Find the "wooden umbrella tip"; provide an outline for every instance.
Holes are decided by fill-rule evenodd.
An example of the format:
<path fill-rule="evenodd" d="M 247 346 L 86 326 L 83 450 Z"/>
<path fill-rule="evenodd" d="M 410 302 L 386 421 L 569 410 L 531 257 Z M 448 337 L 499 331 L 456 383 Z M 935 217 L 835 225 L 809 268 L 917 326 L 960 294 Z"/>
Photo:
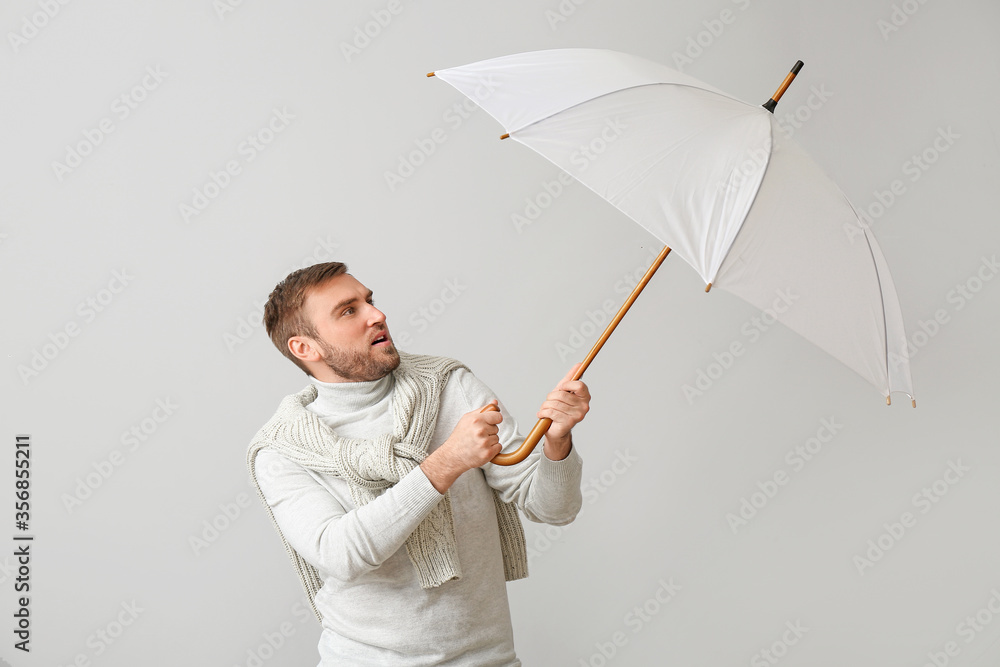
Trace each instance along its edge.
<path fill-rule="evenodd" d="M 886 396 L 886 405 L 891 405 L 891 400 L 890 396 Z"/>
<path fill-rule="evenodd" d="M 430 72 L 426 74 L 426 77 L 433 77 L 435 76 L 435 72 Z"/>
<path fill-rule="evenodd" d="M 502 140 L 509 138 L 510 135 L 507 133 L 504 134 L 500 136 L 501 141 Z"/>
<path fill-rule="evenodd" d="M 911 399 L 911 403 L 913 408 L 916 408 L 916 403 L 915 399 Z"/>
<path fill-rule="evenodd" d="M 712 288 L 712 284 L 711 282 L 706 285 L 705 292 L 706 293 L 710 292 L 711 286 Z"/>

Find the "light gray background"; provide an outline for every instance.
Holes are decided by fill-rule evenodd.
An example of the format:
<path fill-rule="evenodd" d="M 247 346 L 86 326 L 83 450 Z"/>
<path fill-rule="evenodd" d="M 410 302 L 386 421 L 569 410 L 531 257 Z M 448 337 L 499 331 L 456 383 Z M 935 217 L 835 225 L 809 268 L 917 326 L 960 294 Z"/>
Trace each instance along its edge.
<path fill-rule="evenodd" d="M 557 169 L 521 146 L 496 140 L 502 129 L 479 109 L 456 123 L 459 93 L 424 73 L 508 53 L 567 46 L 612 48 L 675 66 L 675 54 L 695 54 L 683 70 L 743 99 L 763 103 L 799 57 L 807 64 L 777 109 L 800 119 L 793 133 L 858 207 L 879 213 L 872 225 L 892 270 L 911 341 L 916 410 L 900 395 L 887 408 L 877 391 L 840 364 L 779 326 L 751 341 L 744 329 L 759 312 L 724 292 L 706 294 L 693 271 L 674 257 L 667 261 L 586 376 L 595 398 L 575 436 L 585 462 L 585 511 L 565 530 L 528 525 L 532 577 L 509 586 L 518 651 L 526 665 L 772 665 L 759 651 L 774 649 L 781 665 L 925 665 L 930 653 L 954 666 L 1000 666 L 1000 615 L 997 531 L 1000 495 L 995 348 L 1000 284 L 991 265 L 1000 246 L 997 216 L 1000 6 L 993 0 L 864 2 L 562 0 L 494 3 L 402 0 L 386 26 L 348 61 L 342 47 L 389 5 L 383 0 L 349 3 L 243 1 L 222 14 L 211 1 L 48 3 L 59 10 L 35 34 L 23 24 L 41 10 L 39 2 L 11 0 L 0 11 L 0 127 L 3 173 L 0 218 L 4 365 L 0 539 L 13 545 L 13 437 L 32 435 L 32 653 L 13 651 L 13 546 L 0 550 L 0 654 L 15 666 L 315 665 L 319 630 L 275 532 L 248 484 L 245 447 L 282 397 L 303 387 L 306 378 L 274 349 L 260 326 L 259 305 L 280 278 L 305 263 L 337 258 L 373 291 L 403 349 L 459 357 L 496 391 L 527 429 L 546 393 L 584 353 L 596 335 L 586 323 L 608 298 L 621 303 L 626 278 L 646 265 L 659 243 L 578 184 L 540 200 Z M 232 159 L 241 169 L 200 214 L 185 222 L 179 210 Z M 115 128 L 61 181 L 52 166 L 104 119 Z M 727 517 L 780 470 L 789 480 L 735 533 Z M 384 178 L 438 127 L 447 139 L 392 191 Z M 916 520 L 882 557 L 860 571 L 855 561 L 906 511 Z M 269 124 L 275 109 L 295 116 L 251 162 L 240 143 Z M 797 471 L 785 454 L 816 436 L 825 419 L 840 425 L 819 453 Z M 148 67 L 164 75 L 124 119 L 114 101 L 142 83 Z M 969 469 L 934 504 L 913 497 L 942 478 L 950 463 Z M 528 198 L 549 204 L 529 226 L 514 227 Z M 701 397 L 685 398 L 700 369 L 718 376 Z M 710 367 L 735 340 L 747 350 L 725 369 Z M 20 375 L 49 344 L 50 361 L 36 376 Z M 904 190 L 885 208 L 873 207 L 897 179 Z M 933 164 L 916 173 L 907 162 L 926 151 Z M 133 447 L 122 435 L 135 427 L 145 438 Z M 662 582 L 681 587 L 664 605 Z M 82 482 L 90 497 L 67 507 Z M 980 631 L 962 624 L 979 613 Z"/>

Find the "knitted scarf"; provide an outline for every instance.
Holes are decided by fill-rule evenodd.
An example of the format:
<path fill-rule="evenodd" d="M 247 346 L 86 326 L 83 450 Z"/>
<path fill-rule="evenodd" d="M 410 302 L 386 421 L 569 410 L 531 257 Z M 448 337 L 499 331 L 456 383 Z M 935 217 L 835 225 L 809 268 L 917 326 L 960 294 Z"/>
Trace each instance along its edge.
<path fill-rule="evenodd" d="M 313 600 L 323 583 L 317 569 L 309 564 L 288 544 L 269 507 L 256 478 L 255 457 L 262 448 L 268 447 L 308 469 L 343 479 L 348 484 L 353 502 L 359 507 L 375 499 L 416 467 L 426 456 L 436 424 L 441 395 L 452 370 L 466 366 L 453 359 L 400 352 L 400 366 L 393 372 L 395 383 L 392 404 L 394 427 L 392 433 L 382 433 L 369 440 L 340 437 L 305 407 L 315 399 L 318 392 L 314 385 L 283 399 L 276 413 L 256 434 L 248 450 L 247 463 L 251 479 L 286 548 L 317 615 L 323 620 Z M 435 587 L 462 574 L 457 552 L 450 493 L 444 497 L 406 540 L 406 548 L 422 588 Z M 523 527 L 514 504 L 503 502 L 494 488 L 493 497 L 498 521 L 506 581 L 527 577 L 527 556 Z"/>

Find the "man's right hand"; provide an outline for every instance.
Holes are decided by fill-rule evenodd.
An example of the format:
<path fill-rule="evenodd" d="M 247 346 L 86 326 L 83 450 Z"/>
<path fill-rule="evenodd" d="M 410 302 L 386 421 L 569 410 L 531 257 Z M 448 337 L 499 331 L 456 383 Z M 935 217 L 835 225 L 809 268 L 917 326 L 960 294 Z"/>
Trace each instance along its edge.
<path fill-rule="evenodd" d="M 449 438 L 423 461 L 420 465 L 428 479 L 439 493 L 445 493 L 461 474 L 470 469 L 480 467 L 494 458 L 502 449 L 498 435 L 498 425 L 503 419 L 499 411 L 480 412 L 481 409 L 464 414 L 459 421 Z M 498 404 L 495 398 L 490 404 Z"/>

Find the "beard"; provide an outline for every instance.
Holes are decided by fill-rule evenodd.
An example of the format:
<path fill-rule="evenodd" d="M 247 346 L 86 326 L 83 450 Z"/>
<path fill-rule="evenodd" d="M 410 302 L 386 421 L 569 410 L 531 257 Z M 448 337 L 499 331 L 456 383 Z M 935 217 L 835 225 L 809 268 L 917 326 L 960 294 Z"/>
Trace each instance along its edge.
<path fill-rule="evenodd" d="M 398 367 L 400 363 L 400 356 L 392 342 L 386 347 L 373 350 L 374 354 L 368 354 L 358 350 L 347 352 L 337 350 L 330 346 L 325 341 L 317 340 L 323 352 L 323 360 L 330 369 L 340 377 L 348 381 L 354 382 L 371 381 L 380 379 Z"/>

